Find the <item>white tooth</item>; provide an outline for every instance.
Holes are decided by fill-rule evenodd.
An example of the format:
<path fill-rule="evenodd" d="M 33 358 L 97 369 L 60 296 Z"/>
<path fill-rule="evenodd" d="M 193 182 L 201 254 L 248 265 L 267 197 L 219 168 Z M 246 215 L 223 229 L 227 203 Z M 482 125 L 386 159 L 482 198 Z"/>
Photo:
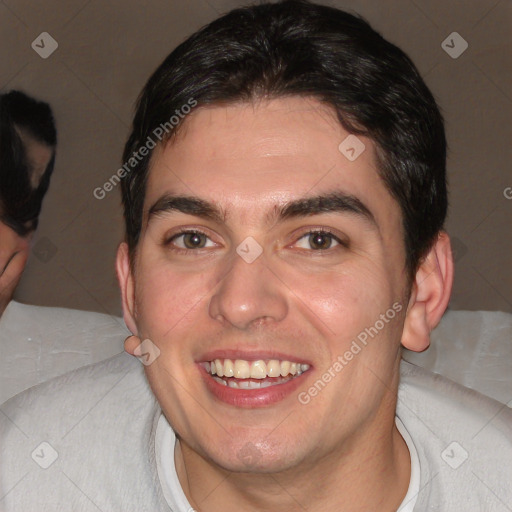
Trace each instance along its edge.
<path fill-rule="evenodd" d="M 265 362 L 262 360 L 258 360 L 253 362 L 252 362 L 251 366 L 250 375 L 251 378 L 259 379 L 263 379 L 267 377 L 267 370 Z"/>
<path fill-rule="evenodd" d="M 301 366 L 301 371 L 303 372 L 307 371 L 310 367 L 310 365 L 308 364 L 303 364 L 299 365 Z"/>
<path fill-rule="evenodd" d="M 215 362 L 216 371 L 217 375 L 221 377 L 224 376 L 223 371 L 223 365 L 220 359 L 216 359 Z"/>
<path fill-rule="evenodd" d="M 249 386 L 249 389 L 259 389 L 261 384 L 261 382 L 248 381 Z"/>
<path fill-rule="evenodd" d="M 228 382 L 228 386 L 231 388 L 236 388 L 238 389 L 239 387 L 237 382 L 233 380 L 229 380 Z"/>
<path fill-rule="evenodd" d="M 214 377 L 214 380 L 220 384 L 225 385 L 223 386 L 227 386 L 227 383 L 222 379 L 218 377 Z"/>
<path fill-rule="evenodd" d="M 291 363 L 290 368 L 290 372 L 292 375 L 296 375 L 297 371 L 297 363 Z"/>
<path fill-rule="evenodd" d="M 247 361 L 243 360 L 235 360 L 234 365 L 234 377 L 237 378 L 242 379 L 246 379 L 250 377 L 250 369 L 249 364 Z"/>
<path fill-rule="evenodd" d="M 262 381 L 260 384 L 260 388 L 263 388 L 271 386 L 273 384 L 269 381 Z"/>
<path fill-rule="evenodd" d="M 282 361 L 280 367 L 281 365 L 281 368 L 280 375 L 283 376 L 283 377 L 288 375 L 290 370 L 291 363 L 288 361 Z"/>
<path fill-rule="evenodd" d="M 234 370 L 233 363 L 230 359 L 226 359 L 225 361 L 224 359 L 224 366 L 223 370 L 224 376 L 229 377 L 233 377 L 234 373 Z"/>
<path fill-rule="evenodd" d="M 267 373 L 269 377 L 279 377 L 281 374 L 281 369 L 280 362 L 277 360 L 270 360 L 268 364 L 267 365 Z"/>
<path fill-rule="evenodd" d="M 208 373 L 210 373 L 210 362 L 205 362 L 203 363 L 202 364 L 204 368 L 205 368 Z"/>
<path fill-rule="evenodd" d="M 239 388 L 242 389 L 249 389 L 250 386 L 248 385 L 250 384 L 249 381 L 240 381 L 239 384 Z"/>
<path fill-rule="evenodd" d="M 216 366 L 214 361 L 212 361 L 210 365 L 210 371 L 211 375 L 216 375 Z"/>

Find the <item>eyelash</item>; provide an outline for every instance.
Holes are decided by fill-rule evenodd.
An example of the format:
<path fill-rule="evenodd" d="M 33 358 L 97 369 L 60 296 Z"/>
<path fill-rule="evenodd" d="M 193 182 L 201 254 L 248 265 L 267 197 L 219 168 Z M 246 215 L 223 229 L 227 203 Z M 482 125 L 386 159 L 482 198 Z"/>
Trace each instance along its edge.
<path fill-rule="evenodd" d="M 314 253 L 324 253 L 332 250 L 339 246 L 347 249 L 349 246 L 348 242 L 341 239 L 330 230 L 326 228 L 314 228 L 303 233 L 297 238 L 293 244 L 297 244 L 301 240 L 315 234 L 326 235 L 330 237 L 332 241 L 336 242 L 338 245 L 324 249 L 301 249 L 301 250 Z M 193 229 L 186 229 L 172 235 L 172 236 L 163 240 L 163 245 L 167 247 L 171 247 L 171 250 L 177 253 L 185 254 L 199 251 L 200 250 L 205 248 L 203 247 L 192 249 L 183 248 L 172 246 L 172 243 L 179 238 L 187 234 L 204 236 L 208 239 L 211 240 L 209 236 L 201 230 Z"/>

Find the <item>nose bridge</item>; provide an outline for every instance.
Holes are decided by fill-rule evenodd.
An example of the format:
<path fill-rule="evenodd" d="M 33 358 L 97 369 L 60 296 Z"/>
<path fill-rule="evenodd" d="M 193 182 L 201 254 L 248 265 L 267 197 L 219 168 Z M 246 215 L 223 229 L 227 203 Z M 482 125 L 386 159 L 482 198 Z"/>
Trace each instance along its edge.
<path fill-rule="evenodd" d="M 238 254 L 234 254 L 227 272 L 212 296 L 209 305 L 209 313 L 212 318 L 231 324 L 240 329 L 246 328 L 257 321 L 280 321 L 285 318 L 288 308 L 286 296 L 278 281 L 269 269 L 263 255 L 253 261 L 246 260 Z"/>

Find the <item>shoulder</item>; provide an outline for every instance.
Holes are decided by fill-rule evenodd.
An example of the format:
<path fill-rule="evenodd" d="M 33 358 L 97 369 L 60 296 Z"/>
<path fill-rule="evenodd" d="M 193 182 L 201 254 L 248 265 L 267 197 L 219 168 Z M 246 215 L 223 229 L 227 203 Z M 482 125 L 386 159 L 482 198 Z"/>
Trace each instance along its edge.
<path fill-rule="evenodd" d="M 501 510 L 504 503 L 512 503 L 512 493 L 510 489 L 512 478 L 512 411 L 504 404 L 409 363 L 402 362 L 397 408 L 397 414 L 410 434 L 417 449 L 421 468 L 421 481 L 420 502 L 448 510 Z"/>
<path fill-rule="evenodd" d="M 38 417 L 38 424 L 44 424 L 50 427 L 53 423 L 66 424 L 84 414 L 102 396 L 123 393 L 127 385 L 137 384 L 144 387 L 144 376 L 141 366 L 136 359 L 122 353 L 98 363 L 82 367 L 64 374 L 32 387 L 16 395 L 0 406 L 0 410 L 12 420 L 31 428 L 26 419 Z"/>
<path fill-rule="evenodd" d="M 442 376 L 402 360 L 399 393 L 398 408 L 405 412 L 404 408 L 419 415 L 426 421 L 454 433 L 464 430 L 469 431 L 473 428 L 482 428 L 482 421 L 489 422 L 489 431 L 497 430 L 512 443 L 512 410 L 504 404 L 471 389 L 465 387 Z M 450 420 L 455 418 L 464 419 L 464 426 Z"/>
<path fill-rule="evenodd" d="M 146 503 L 140 510 L 146 510 L 147 503 L 157 505 L 158 497 L 153 485 L 154 478 L 150 457 L 155 420 L 160 416 L 160 410 L 145 378 L 142 364 L 124 353 L 104 361 L 78 369 L 22 392 L 0 406 L 0 497 L 6 495 L 2 503 L 6 510 L 29 510 L 37 505 L 39 510 L 54 510 L 71 503 L 82 510 L 96 509 L 91 504 L 103 510 L 123 509 L 124 504 Z"/>
<path fill-rule="evenodd" d="M 62 308 L 27 305 L 11 301 L 0 319 L 0 403 L 28 388 L 80 367 L 104 360 L 123 351 L 123 340 L 129 334 L 121 318 L 100 313 Z"/>

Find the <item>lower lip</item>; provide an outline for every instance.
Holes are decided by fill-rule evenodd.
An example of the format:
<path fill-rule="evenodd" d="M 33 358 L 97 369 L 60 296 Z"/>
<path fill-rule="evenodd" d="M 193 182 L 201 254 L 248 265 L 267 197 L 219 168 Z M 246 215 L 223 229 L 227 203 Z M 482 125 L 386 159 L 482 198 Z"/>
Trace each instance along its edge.
<path fill-rule="evenodd" d="M 238 389 L 220 384 L 213 379 L 201 365 L 197 365 L 208 389 L 212 395 L 220 401 L 236 407 L 245 408 L 255 408 L 268 406 L 279 402 L 290 396 L 304 381 L 303 377 L 308 371 L 283 383 L 270 386 L 264 388 L 250 389 Z"/>

